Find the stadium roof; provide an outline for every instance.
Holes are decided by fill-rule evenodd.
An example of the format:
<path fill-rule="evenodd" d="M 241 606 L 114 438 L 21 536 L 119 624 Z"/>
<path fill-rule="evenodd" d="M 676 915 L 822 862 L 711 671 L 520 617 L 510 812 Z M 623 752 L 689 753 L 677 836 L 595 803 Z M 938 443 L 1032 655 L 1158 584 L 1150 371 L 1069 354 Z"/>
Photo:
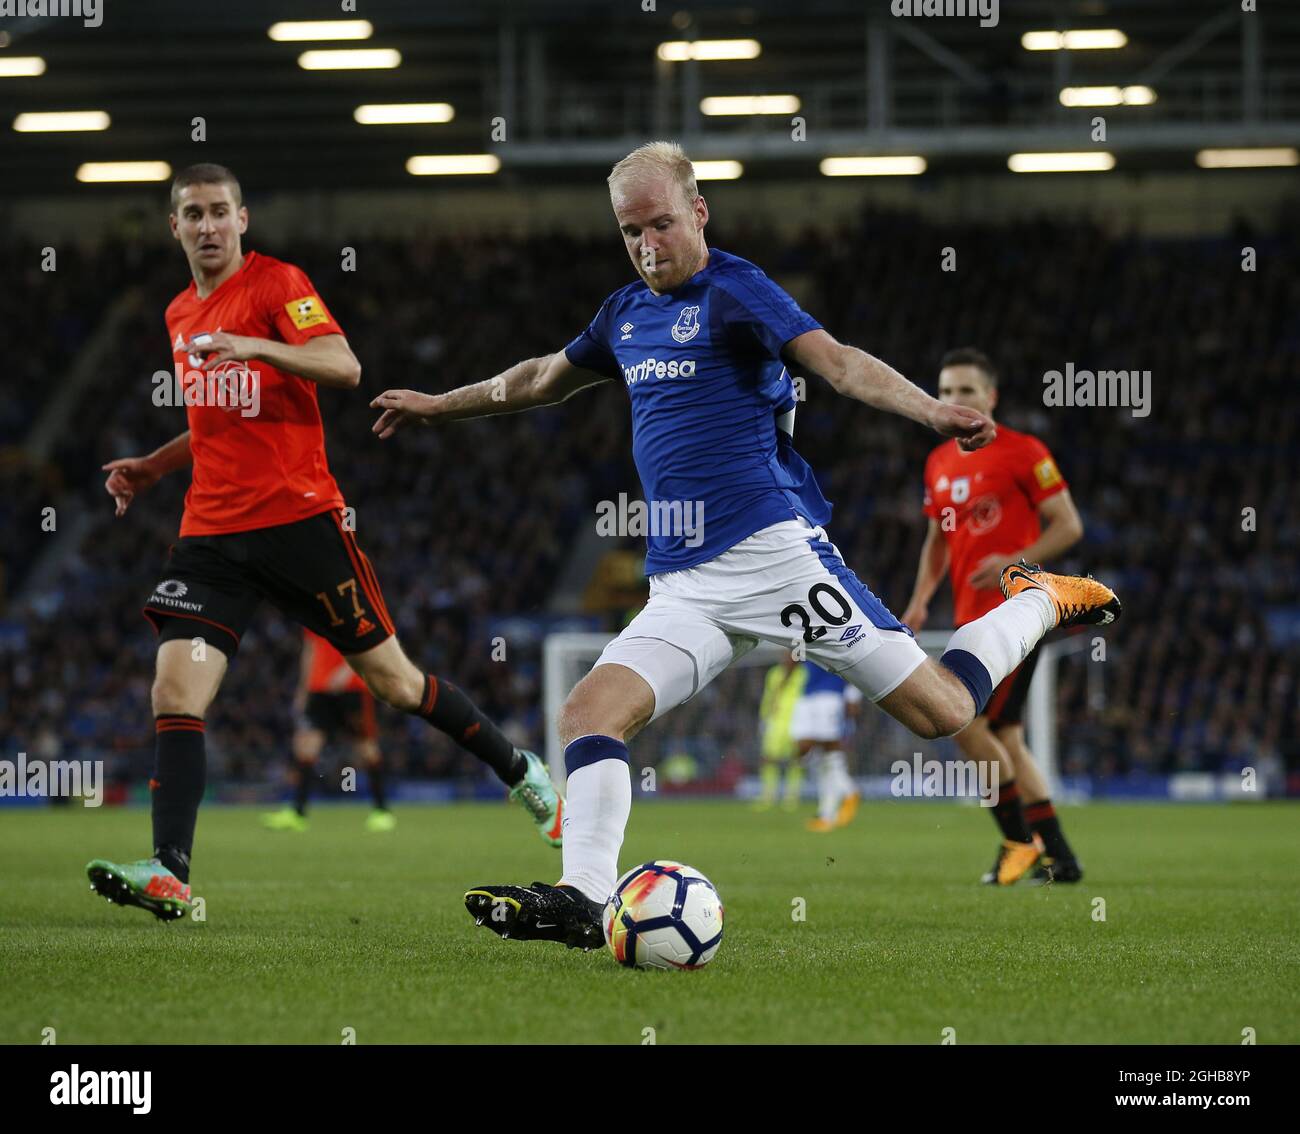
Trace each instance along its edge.
<path fill-rule="evenodd" d="M 743 160 L 746 178 L 816 173 L 820 159 L 833 154 L 919 154 L 935 169 L 1002 168 L 1014 150 L 1089 150 L 1093 116 L 1107 117 L 1107 147 L 1130 168 L 1190 168 L 1200 146 L 1300 145 L 1300 5 L 1268 4 L 1260 13 L 1243 13 L 1235 0 L 1003 0 L 995 26 L 983 27 L 979 16 L 894 16 L 903 0 L 754 0 L 681 6 L 662 0 L 648 13 L 640 0 L 474 0 L 366 0 L 358 14 L 373 25 L 369 39 L 349 43 L 273 41 L 267 31 L 275 21 L 354 17 L 310 0 L 176 4 L 166 0 L 101 1 L 102 25 L 88 28 L 76 17 L 18 17 L 0 22 L 0 61 L 38 55 L 46 68 L 40 76 L 0 78 L 0 174 L 10 195 L 105 192 L 77 184 L 82 162 L 219 160 L 262 187 L 399 187 L 413 184 L 405 162 L 414 154 L 494 153 L 505 181 L 561 181 L 602 167 L 648 136 L 676 136 L 697 157 Z M 667 63 L 656 56 L 661 42 L 694 39 L 754 39 L 762 46 L 756 59 Z M 363 70 L 303 70 L 297 59 L 306 50 L 350 47 L 396 49 L 400 67 Z M 1030 51 L 1021 44 L 1026 31 L 1119 28 L 1128 41 L 1118 49 Z M 413 125 L 362 125 L 353 119 L 358 105 L 408 103 L 451 103 L 451 122 Z M 20 113 L 105 110 L 112 125 L 95 133 L 16 132 L 11 126 Z M 739 95 L 794 95 L 799 110 L 757 116 L 701 114 L 703 98 Z M 1098 107 L 1061 105 L 1061 89 L 1081 86 L 1154 91 L 1154 102 Z M 206 142 L 191 141 L 194 117 L 204 118 Z M 803 120 L 804 139 L 791 138 L 795 113 Z M 505 140 L 492 140 L 493 119 L 505 127 Z"/>

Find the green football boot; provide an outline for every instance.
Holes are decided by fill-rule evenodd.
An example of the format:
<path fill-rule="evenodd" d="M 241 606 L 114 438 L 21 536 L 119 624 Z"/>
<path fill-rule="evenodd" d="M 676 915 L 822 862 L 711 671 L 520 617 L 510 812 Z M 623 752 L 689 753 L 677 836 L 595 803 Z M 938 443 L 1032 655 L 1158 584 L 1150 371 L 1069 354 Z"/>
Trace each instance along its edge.
<path fill-rule="evenodd" d="M 270 830 L 292 831 L 298 833 L 304 833 L 308 828 L 308 822 L 305 816 L 298 814 L 292 807 L 286 806 L 277 811 L 264 814 L 262 818 L 262 825 Z"/>
<path fill-rule="evenodd" d="M 550 845 L 557 848 L 562 846 L 562 828 L 564 801 L 553 785 L 547 767 L 537 755 L 528 750 L 520 750 L 527 762 L 527 768 L 524 778 L 510 790 L 510 798 L 519 803 L 530 814 L 542 838 Z"/>
<path fill-rule="evenodd" d="M 367 831 L 381 833 L 394 831 L 397 825 L 395 816 L 389 811 L 376 808 L 372 810 L 367 819 L 365 825 Z"/>
<path fill-rule="evenodd" d="M 149 911 L 161 920 L 170 921 L 182 918 L 191 911 L 191 886 L 178 878 L 155 857 L 131 863 L 120 864 L 100 859 L 92 860 L 86 867 L 92 890 L 108 900 L 121 905 L 133 905 Z"/>

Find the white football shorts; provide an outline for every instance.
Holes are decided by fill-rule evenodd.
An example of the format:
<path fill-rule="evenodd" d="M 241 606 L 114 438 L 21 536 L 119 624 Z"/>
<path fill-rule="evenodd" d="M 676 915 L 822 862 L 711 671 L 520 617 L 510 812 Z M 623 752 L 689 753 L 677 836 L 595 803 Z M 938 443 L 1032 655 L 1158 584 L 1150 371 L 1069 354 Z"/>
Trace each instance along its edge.
<path fill-rule="evenodd" d="M 595 664 L 625 665 L 646 680 L 656 697 L 652 721 L 696 694 L 736 660 L 763 640 L 788 648 L 801 641 L 807 658 L 848 681 L 874 703 L 893 691 L 924 661 L 926 655 L 909 632 L 848 568 L 823 529 L 799 518 L 769 526 L 701 565 L 651 576 L 648 604 L 604 650 Z"/>
<path fill-rule="evenodd" d="M 845 703 L 843 693 L 826 691 L 803 695 L 797 700 L 791 717 L 790 736 L 794 741 L 839 742 L 844 738 L 845 714 Z"/>

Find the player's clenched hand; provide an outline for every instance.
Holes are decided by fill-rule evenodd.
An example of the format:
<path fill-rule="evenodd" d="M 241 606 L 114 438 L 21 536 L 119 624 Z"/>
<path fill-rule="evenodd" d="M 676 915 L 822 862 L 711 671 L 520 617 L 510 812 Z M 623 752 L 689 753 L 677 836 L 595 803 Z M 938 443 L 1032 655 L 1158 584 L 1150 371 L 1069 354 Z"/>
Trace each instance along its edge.
<path fill-rule="evenodd" d="M 436 414 L 437 399 L 433 396 L 410 390 L 386 390 L 370 402 L 371 408 L 381 409 L 383 412 L 372 428 L 381 439 L 386 439 L 408 424 L 427 425 Z"/>
<path fill-rule="evenodd" d="M 203 371 L 207 371 L 225 361 L 246 361 L 255 358 L 257 348 L 261 340 L 247 336 L 234 335 L 226 332 L 217 331 L 194 336 L 186 343 L 185 348 L 189 353 L 207 356 L 202 366 Z"/>
<path fill-rule="evenodd" d="M 115 516 L 120 517 L 125 513 L 136 494 L 146 490 L 158 481 L 160 475 L 146 458 L 125 458 L 108 462 L 102 468 L 109 473 L 105 486 L 107 492 L 113 497 L 115 505 Z"/>
<path fill-rule="evenodd" d="M 984 415 L 967 407 L 948 404 L 939 404 L 932 417 L 931 426 L 943 436 L 957 438 L 961 449 L 968 451 L 975 450 L 991 442 L 997 433 L 992 421 Z"/>

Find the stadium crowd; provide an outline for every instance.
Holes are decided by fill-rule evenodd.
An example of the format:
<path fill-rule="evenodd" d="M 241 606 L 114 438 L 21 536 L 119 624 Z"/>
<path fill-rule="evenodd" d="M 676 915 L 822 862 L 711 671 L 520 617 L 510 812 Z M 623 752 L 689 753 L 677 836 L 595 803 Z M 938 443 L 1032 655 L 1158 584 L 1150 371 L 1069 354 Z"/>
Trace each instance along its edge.
<path fill-rule="evenodd" d="M 932 389 L 944 349 L 977 344 L 1001 367 L 1000 421 L 1040 436 L 1054 452 L 1087 525 L 1084 540 L 1058 568 L 1094 572 L 1122 594 L 1126 616 L 1107 636 L 1104 663 L 1084 651 L 1063 663 L 1058 704 L 1063 771 L 1079 774 L 1233 770 L 1250 763 L 1300 774 L 1300 598 L 1300 533 L 1294 472 L 1300 448 L 1294 390 L 1300 378 L 1300 287 L 1285 266 L 1300 250 L 1295 231 L 1240 232 L 1218 240 L 1151 241 L 1081 222 L 929 223 L 915 215 L 864 213 L 856 224 L 808 231 L 781 243 L 760 229 L 713 223 L 711 243 L 755 260 L 838 337 L 867 349 Z M 494 662 L 489 626 L 496 615 L 543 614 L 580 529 L 595 522 L 597 501 L 638 492 L 624 391 L 609 383 L 552 409 L 407 433 L 384 444 L 373 438 L 368 400 L 385 387 L 441 389 L 488 377 L 521 358 L 559 349 L 631 275 L 614 238 L 422 236 L 403 241 L 355 239 L 356 271 L 342 271 L 337 249 L 284 246 L 254 228 L 244 245 L 299 263 L 312 277 L 364 365 L 360 391 L 321 391 L 328 454 L 403 639 L 418 663 L 461 682 L 519 743 L 542 745 L 540 649 L 528 643 Z M 109 363 L 80 402 L 49 466 L 0 504 L 9 601 L 0 624 L 0 741 L 7 753 L 113 757 L 120 777 L 141 777 L 153 750 L 149 693 L 155 637 L 138 610 L 159 580 L 178 526 L 186 476 L 172 476 L 114 521 L 99 466 L 113 457 L 144 454 L 184 429 L 183 410 L 154 406 L 152 374 L 171 363 L 161 311 L 189 277 L 174 245 L 130 252 L 115 246 L 60 262 L 58 274 L 26 280 L 40 318 L 18 365 L 31 371 L 0 426 L 11 443 L 94 325 L 89 300 L 106 277 L 134 294 Z M 894 611 L 904 608 L 922 540 L 921 472 L 933 435 L 840 397 L 810 376 L 795 438 L 836 507 L 830 531 L 849 564 Z M 244 642 L 208 721 L 215 774 L 233 782 L 274 779 L 288 754 L 299 632 L 268 606 Z M 756 754 L 755 713 L 728 675 L 654 729 L 709 761 Z M 1074 366 L 1151 371 L 1150 414 L 1119 408 L 1045 408 L 1042 375 Z M 422 723 L 382 711 L 380 744 L 399 775 L 480 778 L 480 766 Z M 43 578 L 30 576 L 41 534 L 39 510 L 63 487 L 68 514 L 86 517 L 84 534 Z M 1256 271 L 1242 271 L 1242 245 L 1258 247 Z M 942 599 L 932 607 L 930 628 L 951 616 Z M 944 248 L 956 250 L 956 271 L 942 270 Z M 628 612 L 607 612 L 608 629 L 617 629 Z"/>

